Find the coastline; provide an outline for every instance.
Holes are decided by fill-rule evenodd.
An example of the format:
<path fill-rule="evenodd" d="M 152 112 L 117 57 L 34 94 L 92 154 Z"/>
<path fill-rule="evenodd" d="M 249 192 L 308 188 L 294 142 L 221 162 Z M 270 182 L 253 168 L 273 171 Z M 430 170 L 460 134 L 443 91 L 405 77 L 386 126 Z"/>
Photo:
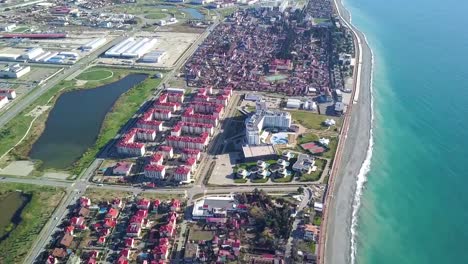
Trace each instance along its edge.
<path fill-rule="evenodd" d="M 345 139 L 342 151 L 335 176 L 331 180 L 325 214 L 326 220 L 322 229 L 322 237 L 325 241 L 320 244 L 321 250 L 320 263 L 345 264 L 350 263 L 354 264 L 355 247 L 354 242 L 357 219 L 357 211 L 360 205 L 360 198 L 366 175 L 369 169 L 373 143 L 372 132 L 372 85 L 373 63 L 373 54 L 367 42 L 366 36 L 351 23 L 351 15 L 340 0 L 333 0 L 336 10 L 344 24 L 349 25 L 355 36 L 360 59 L 357 63 L 359 67 L 353 95 L 359 97 L 354 100 L 348 126 L 342 135 Z"/>

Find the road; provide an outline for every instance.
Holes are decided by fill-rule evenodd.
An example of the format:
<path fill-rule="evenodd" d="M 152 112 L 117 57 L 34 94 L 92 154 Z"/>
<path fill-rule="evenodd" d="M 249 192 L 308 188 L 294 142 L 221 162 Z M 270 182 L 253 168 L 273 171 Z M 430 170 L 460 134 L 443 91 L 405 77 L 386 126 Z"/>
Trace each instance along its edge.
<path fill-rule="evenodd" d="M 57 85 L 61 81 L 73 74 L 75 74 L 81 70 L 87 67 L 87 65 L 96 59 L 99 55 L 112 46 L 123 40 L 126 37 L 121 36 L 106 44 L 96 50 L 89 55 L 85 57 L 80 60 L 75 64 L 71 66 L 64 66 L 70 68 L 65 68 L 62 72 L 47 82 L 43 85 L 40 85 L 35 88 L 29 93 L 19 100 L 12 106 L 8 110 L 4 112 L 0 115 L 0 127 L 4 126 L 12 119 L 22 111 L 30 105 L 38 98 L 50 89 Z"/>
<path fill-rule="evenodd" d="M 292 245 L 293 241 L 295 238 L 298 232 L 297 228 L 300 222 L 301 222 L 301 218 L 296 217 L 294 221 L 291 229 L 291 233 L 288 239 L 286 246 L 285 253 L 285 257 L 286 263 L 291 263 Z M 303 209 L 306 207 L 313 197 L 313 190 L 308 187 L 304 189 L 304 195 L 297 209 L 296 214 L 302 214 Z"/>
<path fill-rule="evenodd" d="M 149 190 L 143 191 L 139 188 L 124 186 L 99 186 L 89 182 L 95 171 L 104 160 L 98 157 L 80 176 L 75 183 L 59 182 L 52 180 L 33 180 L 27 179 L 26 182 L 16 178 L 6 178 L 1 180 L 8 182 L 19 182 L 62 187 L 67 187 L 67 192 L 61 203 L 55 211 L 54 215 L 46 224 L 25 260 L 24 263 L 33 263 L 38 257 L 52 237 L 56 230 L 57 224 L 62 222 L 63 218 L 69 213 L 67 209 L 76 203 L 77 195 L 84 193 L 88 187 L 108 189 L 119 191 L 128 191 L 140 193 L 144 192 L 175 193 L 173 194 L 185 193 L 185 189 L 165 189 Z M 62 78 L 55 79 L 42 88 L 46 87 L 47 89 L 38 94 L 32 94 L 15 105 L 15 109 L 11 108 L 9 112 L 0 117 L 0 125 L 7 122 L 22 110 L 21 106 L 26 107 L 43 93 L 55 85 L 60 81 L 69 76 L 79 69 L 78 66 L 84 67 L 95 59 L 104 51 L 126 38 L 128 36 L 121 36 L 103 47 L 91 55 L 84 61 L 65 71 Z M 199 45 L 220 22 L 215 22 L 188 48 L 177 61 L 173 70 L 166 74 L 163 80 L 170 80 L 180 69 L 186 62 L 191 55 L 195 52 Z M 158 92 L 141 105 L 148 106 L 147 102 L 150 101 L 162 91 L 160 86 Z M 127 123 L 121 131 L 125 131 L 133 125 L 133 123 Z M 103 151 L 107 153 L 112 146 L 110 142 Z"/>

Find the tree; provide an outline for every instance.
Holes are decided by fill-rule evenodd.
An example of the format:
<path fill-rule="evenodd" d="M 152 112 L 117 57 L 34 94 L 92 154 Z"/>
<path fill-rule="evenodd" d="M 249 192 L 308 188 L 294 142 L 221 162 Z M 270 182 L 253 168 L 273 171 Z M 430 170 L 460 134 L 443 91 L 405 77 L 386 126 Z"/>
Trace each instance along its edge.
<path fill-rule="evenodd" d="M 304 189 L 301 185 L 299 188 L 298 186 L 297 192 L 299 193 L 303 193 L 304 191 Z"/>

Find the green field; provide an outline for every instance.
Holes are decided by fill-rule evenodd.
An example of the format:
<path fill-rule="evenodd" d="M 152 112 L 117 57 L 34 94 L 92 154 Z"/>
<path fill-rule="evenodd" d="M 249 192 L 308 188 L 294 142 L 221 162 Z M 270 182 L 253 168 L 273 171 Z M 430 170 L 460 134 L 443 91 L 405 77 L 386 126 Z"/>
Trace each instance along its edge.
<path fill-rule="evenodd" d="M 323 127 L 323 122 L 327 119 L 333 119 L 338 122 L 336 122 L 338 127 L 341 123 L 339 118 L 322 115 L 307 111 L 295 110 L 290 110 L 291 116 L 292 114 L 292 119 L 296 121 L 300 124 L 307 128 L 312 129 L 322 130 L 328 128 L 324 126 Z"/>
<path fill-rule="evenodd" d="M 306 134 L 301 134 L 297 139 L 298 144 L 300 145 L 305 143 L 317 141 L 320 138 L 314 133 L 304 133 Z"/>
<path fill-rule="evenodd" d="M 327 152 L 326 150 L 321 156 L 325 158 L 332 159 L 334 159 L 338 144 L 338 138 L 336 137 L 332 137 L 334 138 L 330 138 L 330 142 L 327 148 Z"/>
<path fill-rule="evenodd" d="M 100 81 L 105 79 L 110 78 L 114 75 L 113 71 L 105 69 L 99 69 L 97 70 L 92 70 L 86 71 L 77 76 L 75 79 L 79 80 L 92 81 Z"/>
<path fill-rule="evenodd" d="M 144 16 L 146 17 L 144 18 L 151 19 L 165 19 L 168 15 L 164 13 L 152 13 Z"/>
<path fill-rule="evenodd" d="M 0 263 L 22 263 L 28 252 L 33 245 L 33 243 L 44 226 L 61 200 L 64 194 L 64 190 L 59 188 L 21 184 L 3 183 L 0 187 L 0 195 L 17 190 L 20 190 L 27 194 L 31 195 L 31 201 L 26 205 L 21 214 L 22 221 L 11 232 L 8 238 L 0 242 Z"/>
<path fill-rule="evenodd" d="M 24 26 L 19 27 L 16 28 L 11 32 L 16 33 L 22 33 L 30 29 L 28 28 L 30 27 Z"/>
<path fill-rule="evenodd" d="M 192 231 L 191 229 L 188 240 L 201 241 L 208 241 L 212 240 L 214 236 L 214 232 L 210 231 L 194 230 Z"/>

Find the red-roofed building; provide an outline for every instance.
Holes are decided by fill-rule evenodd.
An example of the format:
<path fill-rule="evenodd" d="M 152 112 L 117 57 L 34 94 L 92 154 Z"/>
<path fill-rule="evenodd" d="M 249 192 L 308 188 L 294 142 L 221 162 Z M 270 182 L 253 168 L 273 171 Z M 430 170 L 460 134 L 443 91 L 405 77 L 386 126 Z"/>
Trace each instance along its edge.
<path fill-rule="evenodd" d="M 140 199 L 137 203 L 138 210 L 139 209 L 147 209 L 145 210 L 149 209 L 150 205 L 150 201 L 147 199 L 141 198 L 143 199 Z"/>
<path fill-rule="evenodd" d="M 150 164 L 153 165 L 162 165 L 163 163 L 163 157 L 162 153 L 156 153 L 152 155 L 150 159 Z"/>
<path fill-rule="evenodd" d="M 181 104 L 177 102 L 164 102 L 166 103 L 159 102 L 155 102 L 153 106 L 155 109 L 160 110 L 168 110 L 172 112 L 179 111 L 181 107 Z"/>
<path fill-rule="evenodd" d="M 99 254 L 99 251 L 95 250 L 94 250 L 90 252 L 89 257 L 92 258 L 98 258 Z"/>
<path fill-rule="evenodd" d="M 152 210 L 153 212 L 157 212 L 159 207 L 161 203 L 160 200 L 157 199 L 153 201 L 153 206 Z"/>
<path fill-rule="evenodd" d="M 73 235 L 74 231 L 74 226 L 72 225 L 70 225 L 66 227 L 64 231 L 64 232 L 69 234 L 72 235 Z"/>
<path fill-rule="evenodd" d="M 126 248 L 124 249 L 122 249 L 119 255 L 121 257 L 125 257 L 123 258 L 129 259 L 130 255 L 130 249 Z"/>
<path fill-rule="evenodd" d="M 182 93 L 167 93 L 167 101 L 172 102 L 174 102 L 183 103 L 184 99 L 184 94 Z"/>
<path fill-rule="evenodd" d="M 106 216 L 106 217 L 115 219 L 117 218 L 119 214 L 119 210 L 115 208 L 110 208 L 107 213 Z"/>
<path fill-rule="evenodd" d="M 143 116 L 138 120 L 136 124 L 137 128 L 150 129 L 157 131 L 161 131 L 162 129 L 162 121 L 156 120 L 154 119 L 166 120 L 170 118 L 170 115 L 167 119 L 157 118 L 156 118 L 154 113 L 154 109 L 151 109 L 143 114 Z"/>
<path fill-rule="evenodd" d="M 164 165 L 149 164 L 145 166 L 144 171 L 145 177 L 153 179 L 163 179 L 165 178 L 166 170 Z"/>
<path fill-rule="evenodd" d="M 133 237 L 129 238 L 128 237 L 125 241 L 125 246 L 128 248 L 133 248 L 134 246 L 134 241 L 135 241 Z"/>
<path fill-rule="evenodd" d="M 168 224 L 161 226 L 159 229 L 161 235 L 167 237 L 172 237 L 174 234 L 175 229 L 175 225 L 169 224 Z"/>
<path fill-rule="evenodd" d="M 207 145 L 208 145 L 209 139 L 209 134 L 207 133 L 203 133 L 198 136 L 199 137 L 177 136 L 169 136 L 165 139 L 168 145 L 178 149 L 183 149 L 187 148 L 194 149 L 204 150 Z"/>
<path fill-rule="evenodd" d="M 16 94 L 15 90 L 9 89 L 0 89 L 0 96 L 4 96 L 8 98 L 10 100 L 12 100 L 16 98 Z"/>
<path fill-rule="evenodd" d="M 133 163 L 129 162 L 118 162 L 113 168 L 113 175 L 115 175 L 128 176 L 130 173 L 133 166 Z"/>
<path fill-rule="evenodd" d="M 126 232 L 127 236 L 132 237 L 140 237 L 141 233 L 141 225 L 136 223 L 131 223 L 133 224 L 129 224 L 126 230 Z"/>
<path fill-rule="evenodd" d="M 138 224 L 143 225 L 144 221 L 144 218 L 140 216 L 135 215 L 133 216 L 132 216 L 130 220 L 130 224 Z"/>
<path fill-rule="evenodd" d="M 146 218 L 148 215 L 148 210 L 146 209 L 142 209 L 138 210 L 135 214 L 135 216 L 142 217 L 142 218 Z"/>
<path fill-rule="evenodd" d="M 70 221 L 70 224 L 76 227 L 80 227 L 80 226 L 84 225 L 85 220 L 84 217 L 72 217 Z"/>
<path fill-rule="evenodd" d="M 154 257 L 155 259 L 162 260 L 166 260 L 168 256 L 169 251 L 167 246 L 158 245 L 160 246 L 156 246 L 153 251 Z"/>
<path fill-rule="evenodd" d="M 103 228 L 100 233 L 102 235 L 100 236 L 107 237 L 111 234 L 111 232 L 109 228 L 108 228 Z"/>
<path fill-rule="evenodd" d="M 96 264 L 97 262 L 95 258 L 89 258 L 87 262 L 86 260 L 86 264 Z"/>
<path fill-rule="evenodd" d="M 58 263 L 56 258 L 54 256 L 50 255 L 49 255 L 46 261 L 46 264 L 54 264 Z"/>
<path fill-rule="evenodd" d="M 195 114 L 193 108 L 187 108 L 187 109 L 182 115 L 182 121 L 185 122 L 200 123 L 211 124 L 216 127 L 217 126 L 219 121 L 217 117 L 213 115 L 209 115 L 196 113 Z"/>
<path fill-rule="evenodd" d="M 108 228 L 112 228 L 116 226 L 116 220 L 112 218 L 105 218 L 104 221 L 103 226 Z"/>
<path fill-rule="evenodd" d="M 161 153 L 165 159 L 172 159 L 173 157 L 173 148 L 171 146 L 163 145 L 158 148 L 158 153 Z"/>
<path fill-rule="evenodd" d="M 123 204 L 121 199 L 117 198 L 116 198 L 114 199 L 113 199 L 112 203 L 112 207 L 114 208 L 118 208 L 117 209 L 122 207 Z"/>
<path fill-rule="evenodd" d="M 159 239 L 159 245 L 166 246 L 168 247 L 169 245 L 169 239 L 165 237 L 163 237 Z"/>
<path fill-rule="evenodd" d="M 174 211 L 172 211 L 168 214 L 168 223 L 173 224 L 171 225 L 176 225 L 177 218 L 177 214 L 178 213 L 174 212 L 179 210 L 176 208 L 177 204 L 175 204 Z M 171 210 L 172 210 L 172 206 L 171 205 Z M 179 207 L 180 209 L 180 204 Z"/>
<path fill-rule="evenodd" d="M 203 133 L 207 133 L 210 135 L 212 135 L 214 131 L 214 127 L 213 124 L 202 123 L 184 122 L 178 122 L 174 128 L 172 129 L 181 129 L 181 131 L 185 133 L 194 134 L 198 135 Z"/>
<path fill-rule="evenodd" d="M 185 162 L 185 166 L 189 168 L 190 168 L 190 169 L 192 173 L 195 172 L 196 168 L 196 159 L 192 157 L 188 158 Z"/>
<path fill-rule="evenodd" d="M 97 241 L 97 244 L 102 245 L 104 245 L 106 242 L 106 237 L 104 236 L 100 236 Z"/>
<path fill-rule="evenodd" d="M 197 149 L 183 149 L 181 155 L 182 160 L 186 161 L 187 160 L 190 158 L 194 158 L 197 162 L 200 159 L 201 155 L 201 151 Z"/>
<path fill-rule="evenodd" d="M 177 181 L 184 182 L 188 183 L 191 182 L 191 169 L 187 167 L 183 166 L 178 166 L 180 167 L 177 167 L 174 173 L 174 179 Z"/>
<path fill-rule="evenodd" d="M 81 197 L 80 198 L 80 206 L 83 207 L 89 207 L 91 204 L 91 199 L 87 197 L 83 196 Z"/>

